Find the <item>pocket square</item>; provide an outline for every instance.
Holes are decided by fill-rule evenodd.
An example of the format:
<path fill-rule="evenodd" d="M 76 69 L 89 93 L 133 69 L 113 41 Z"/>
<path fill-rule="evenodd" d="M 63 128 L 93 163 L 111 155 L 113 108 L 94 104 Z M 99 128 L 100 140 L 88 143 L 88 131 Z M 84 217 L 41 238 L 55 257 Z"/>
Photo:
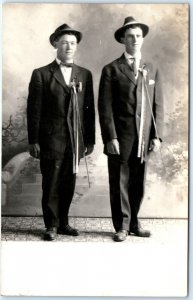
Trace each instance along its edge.
<path fill-rule="evenodd" d="M 149 85 L 151 85 L 155 84 L 155 81 L 151 79 L 149 81 Z"/>

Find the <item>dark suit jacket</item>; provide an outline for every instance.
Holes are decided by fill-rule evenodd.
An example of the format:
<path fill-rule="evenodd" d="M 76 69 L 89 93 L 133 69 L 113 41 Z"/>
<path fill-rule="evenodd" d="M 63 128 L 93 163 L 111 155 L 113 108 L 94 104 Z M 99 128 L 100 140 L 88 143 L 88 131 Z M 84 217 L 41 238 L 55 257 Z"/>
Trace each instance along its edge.
<path fill-rule="evenodd" d="M 29 144 L 39 143 L 40 145 L 41 157 L 53 159 L 60 159 L 63 157 L 66 146 L 70 143 L 69 130 L 67 120 L 70 98 L 70 89 L 66 84 L 58 64 L 55 61 L 50 64 L 33 71 L 29 87 L 29 92 L 27 110 L 28 134 Z M 90 71 L 77 65 L 73 65 L 71 79 L 75 79 L 76 82 L 82 82 L 82 91 L 78 93 L 78 100 L 82 130 L 85 144 L 95 144 L 95 114 L 93 88 L 92 75 Z M 83 157 L 83 149 L 80 149 L 80 157 Z"/>
<path fill-rule="evenodd" d="M 134 143 L 139 133 L 141 109 L 142 90 L 141 87 L 142 75 L 139 71 L 138 79 L 136 80 L 132 71 L 127 63 L 124 55 L 123 55 L 103 68 L 100 82 L 98 107 L 99 109 L 99 118 L 101 127 L 101 131 L 104 144 L 113 139 L 118 138 L 120 145 L 121 160 L 128 160 L 130 154 Z M 163 101 L 161 84 L 160 73 L 157 68 L 154 67 L 152 63 L 146 63 L 142 61 L 140 67 L 144 66 L 147 71 L 147 76 L 146 80 L 152 108 L 155 117 L 158 134 L 158 138 L 162 139 L 163 107 Z M 155 138 L 156 136 L 155 129 L 153 125 L 150 107 L 148 103 L 145 112 L 145 158 L 148 152 L 150 139 Z"/>

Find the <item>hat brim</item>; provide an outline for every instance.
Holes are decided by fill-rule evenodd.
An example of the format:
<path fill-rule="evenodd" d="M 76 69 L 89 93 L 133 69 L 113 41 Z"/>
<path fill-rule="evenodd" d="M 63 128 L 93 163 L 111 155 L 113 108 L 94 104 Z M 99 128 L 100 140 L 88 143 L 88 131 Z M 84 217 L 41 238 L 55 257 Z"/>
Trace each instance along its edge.
<path fill-rule="evenodd" d="M 134 23 L 127 24 L 123 26 L 116 31 L 114 35 L 115 38 L 119 43 L 123 43 L 121 39 L 122 38 L 125 31 L 129 28 L 134 25 L 138 26 L 142 29 L 143 33 L 143 37 L 144 37 L 148 34 L 149 30 L 149 27 L 147 25 L 140 23 L 136 22 L 132 22 Z"/>
<path fill-rule="evenodd" d="M 54 46 L 54 41 L 60 36 L 64 34 L 66 34 L 71 33 L 75 35 L 77 39 L 77 43 L 79 43 L 82 39 L 82 33 L 78 31 L 69 29 L 63 29 L 65 30 L 61 30 L 58 34 L 55 33 L 51 34 L 49 40 L 52 46 Z"/>

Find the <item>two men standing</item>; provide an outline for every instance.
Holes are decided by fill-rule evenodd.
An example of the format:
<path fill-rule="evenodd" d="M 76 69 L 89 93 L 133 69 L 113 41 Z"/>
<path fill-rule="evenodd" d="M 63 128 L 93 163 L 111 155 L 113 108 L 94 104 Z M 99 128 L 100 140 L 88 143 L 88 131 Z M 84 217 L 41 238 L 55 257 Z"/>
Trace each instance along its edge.
<path fill-rule="evenodd" d="M 148 26 L 135 21 L 132 17 L 127 17 L 123 26 L 115 32 L 115 39 L 125 45 L 125 52 L 121 57 L 103 68 L 100 82 L 98 107 L 101 130 L 105 151 L 108 156 L 108 164 L 110 191 L 110 199 L 113 224 L 116 232 L 114 236 L 115 241 L 124 241 L 129 233 L 144 237 L 150 236 L 150 232 L 141 228 L 137 217 L 144 191 L 144 183 L 147 155 L 150 148 L 155 151 L 159 149 L 162 138 L 163 103 L 161 89 L 160 76 L 158 71 L 153 64 L 145 62 L 142 58 L 140 52 L 144 37 L 148 32 Z M 64 24 L 58 28 L 50 37 L 50 42 L 57 50 L 57 59 L 47 66 L 38 69 L 33 72 L 29 88 L 28 106 L 27 110 L 29 143 L 31 155 L 40 159 L 40 166 L 43 178 L 42 185 L 43 190 L 42 205 L 45 225 L 47 229 L 45 236 L 46 241 L 55 239 L 57 232 L 63 234 L 78 235 L 78 231 L 68 225 L 68 213 L 74 192 L 77 165 L 81 157 L 92 152 L 95 141 L 95 126 L 92 76 L 89 70 L 73 65 L 73 59 L 77 46 L 82 37 L 81 33 Z"/>

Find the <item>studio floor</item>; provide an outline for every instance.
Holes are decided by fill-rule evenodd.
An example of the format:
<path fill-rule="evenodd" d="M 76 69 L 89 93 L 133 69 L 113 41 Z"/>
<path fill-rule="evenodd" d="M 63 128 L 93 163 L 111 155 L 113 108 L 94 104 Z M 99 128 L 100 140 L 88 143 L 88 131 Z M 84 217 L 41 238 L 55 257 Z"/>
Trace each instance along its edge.
<path fill-rule="evenodd" d="M 132 235 L 128 236 L 126 242 L 137 243 L 148 243 L 150 244 L 156 242 L 168 245 L 176 245 L 177 248 L 179 243 L 181 243 L 187 239 L 187 219 L 142 219 L 140 220 L 142 227 L 151 231 L 152 235 L 149 239 L 140 238 Z M 58 235 L 55 241 L 58 242 L 113 242 L 112 238 L 114 231 L 111 218 L 96 218 L 70 217 L 69 223 L 80 231 L 80 235 L 77 237 Z M 45 229 L 42 217 L 2 217 L 2 224 L 1 241 L 42 241 Z"/>

